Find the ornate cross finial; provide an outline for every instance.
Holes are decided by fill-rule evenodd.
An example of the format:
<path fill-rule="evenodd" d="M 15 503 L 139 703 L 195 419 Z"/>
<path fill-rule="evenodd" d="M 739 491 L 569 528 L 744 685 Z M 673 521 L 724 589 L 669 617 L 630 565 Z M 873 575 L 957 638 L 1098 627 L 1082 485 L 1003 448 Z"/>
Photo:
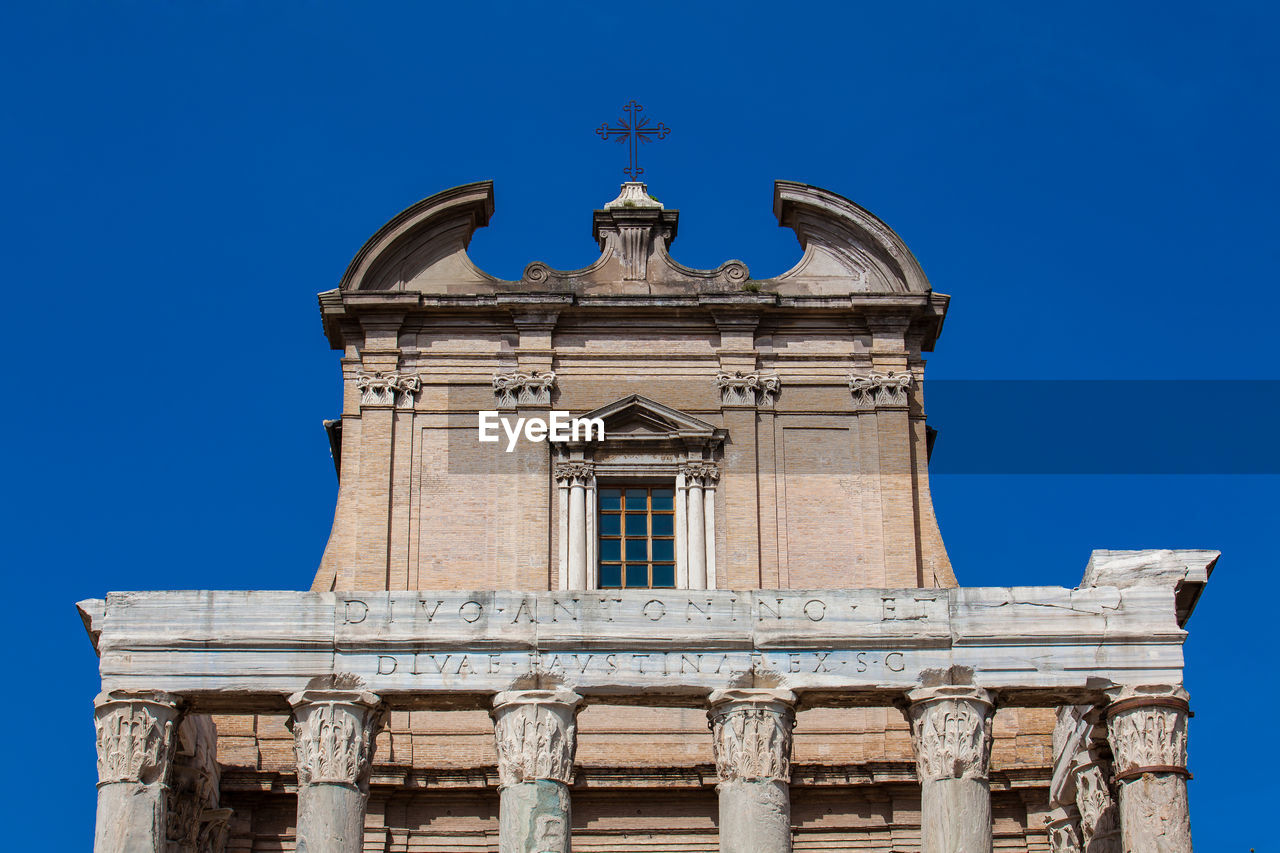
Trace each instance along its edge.
<path fill-rule="evenodd" d="M 650 126 L 648 118 L 641 115 L 644 108 L 632 99 L 622 107 L 628 118 L 620 118 L 617 127 L 610 127 L 607 122 L 595 130 L 606 142 L 614 135 L 619 143 L 626 139 L 629 143 L 630 153 L 629 166 L 623 170 L 631 182 L 638 182 L 644 169 L 638 165 L 638 143 L 648 143 L 655 139 L 663 139 L 671 131 L 661 121 L 655 126 Z"/>

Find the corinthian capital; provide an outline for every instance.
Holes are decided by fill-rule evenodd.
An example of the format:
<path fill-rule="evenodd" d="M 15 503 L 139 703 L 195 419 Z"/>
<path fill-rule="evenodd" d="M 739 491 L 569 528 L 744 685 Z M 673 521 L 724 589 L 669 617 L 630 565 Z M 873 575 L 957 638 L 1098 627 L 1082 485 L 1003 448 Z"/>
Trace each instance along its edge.
<path fill-rule="evenodd" d="M 941 686 L 915 690 L 908 693 L 911 704 L 908 711 L 919 779 L 923 782 L 950 779 L 987 779 L 992 739 L 993 702 L 988 691 L 970 686 Z"/>
<path fill-rule="evenodd" d="M 494 721 L 500 783 L 502 787 L 540 780 L 550 780 L 569 784 L 576 750 L 576 717 L 582 697 L 567 689 L 509 691 L 497 694 L 491 714 Z"/>
<path fill-rule="evenodd" d="M 421 380 L 418 374 L 403 374 L 395 372 L 360 373 L 357 377 L 356 384 L 361 393 L 361 406 L 380 406 L 413 407 L 414 397 L 421 388 Z"/>
<path fill-rule="evenodd" d="M 719 781 L 766 781 L 789 782 L 796 697 L 790 690 L 770 689 L 730 689 L 715 691 L 710 698 L 709 723 L 713 736 L 712 742 Z"/>
<path fill-rule="evenodd" d="M 499 409 L 515 409 L 517 405 L 534 406 L 551 406 L 551 393 L 556 381 L 556 373 L 548 371 L 544 373 L 515 371 L 493 375 L 493 386 Z"/>
<path fill-rule="evenodd" d="M 1115 779 L 1121 781 L 1150 773 L 1178 773 L 1186 776 L 1188 699 L 1185 690 L 1175 686 L 1119 688 L 1111 692 L 1112 702 L 1107 709 L 1108 737 L 1114 757 Z"/>
<path fill-rule="evenodd" d="M 176 728 L 180 713 L 178 697 L 161 692 L 112 692 L 99 695 L 95 700 L 95 720 L 99 785 L 127 782 L 149 785 L 155 783 L 167 784 L 176 745 Z"/>
<path fill-rule="evenodd" d="M 556 464 L 553 469 L 553 474 L 558 484 L 566 486 L 587 486 L 594 477 L 594 467 L 591 463 L 583 462 L 562 462 Z"/>
<path fill-rule="evenodd" d="M 335 690 L 306 690 L 288 697 L 294 711 L 288 723 L 294 735 L 299 785 L 310 785 L 324 783 L 354 786 L 363 791 L 367 790 L 376 738 L 385 721 L 385 712 L 377 696 L 368 692 Z"/>
<path fill-rule="evenodd" d="M 1050 849 L 1050 853 L 1079 853 L 1083 850 L 1078 829 L 1079 817 L 1074 808 L 1067 807 L 1053 810 L 1045 819 Z"/>
<path fill-rule="evenodd" d="M 883 408 L 905 408 L 908 404 L 908 392 L 913 380 L 911 373 L 879 373 L 873 372 L 865 376 L 852 375 L 848 379 L 849 387 L 854 399 L 855 410 L 868 412 Z"/>
<path fill-rule="evenodd" d="M 1075 769 L 1076 803 L 1080 818 L 1079 825 L 1083 848 L 1091 853 L 1120 853 L 1121 843 L 1118 811 L 1108 783 L 1107 767 L 1085 754 Z"/>
<path fill-rule="evenodd" d="M 719 466 L 712 462 L 690 462 L 681 466 L 679 470 L 684 477 L 686 486 L 713 487 L 719 478 Z"/>
<path fill-rule="evenodd" d="M 715 382 L 720 391 L 722 406 L 765 407 L 772 406 L 781 384 L 777 373 L 745 372 L 737 371 L 731 374 L 724 372 L 716 373 Z"/>

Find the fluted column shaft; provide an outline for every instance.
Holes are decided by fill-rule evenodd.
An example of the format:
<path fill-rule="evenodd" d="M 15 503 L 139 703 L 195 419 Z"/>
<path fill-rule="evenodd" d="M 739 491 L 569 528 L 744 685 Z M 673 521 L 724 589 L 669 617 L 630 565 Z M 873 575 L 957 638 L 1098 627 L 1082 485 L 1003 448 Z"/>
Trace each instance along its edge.
<path fill-rule="evenodd" d="M 719 822 L 719 850 L 723 853 L 790 853 L 792 846 L 789 782 L 796 695 L 789 690 L 771 689 L 730 689 L 717 691 L 711 695 L 708 715 L 718 776 Z"/>
<path fill-rule="evenodd" d="M 494 722 L 500 784 L 500 810 L 499 853 L 571 853 L 571 799 L 568 791 L 576 749 L 576 717 L 582 697 L 565 688 L 558 689 L 510 691 L 496 694 L 492 714 Z"/>
<path fill-rule="evenodd" d="M 378 696 L 367 692 L 342 690 L 306 690 L 289 697 L 293 712 L 288 724 L 294 733 L 298 780 L 297 811 L 297 853 L 360 853 L 363 845 L 369 781 L 376 738 L 386 718 Z"/>
<path fill-rule="evenodd" d="M 562 528 L 567 534 L 568 541 L 564 551 L 566 558 L 565 565 L 561 568 L 567 572 L 567 582 L 565 588 L 575 590 L 588 589 L 589 550 L 594 548 L 594 543 L 588 542 L 588 508 L 586 499 L 588 487 L 593 481 L 593 467 L 588 463 L 578 462 L 558 463 L 553 471 L 560 488 L 567 490 L 567 524 Z"/>
<path fill-rule="evenodd" d="M 1114 757 L 1114 772 L 1119 791 L 1120 820 L 1124 850 L 1128 853 L 1192 853 L 1187 789 L 1187 722 L 1189 710 L 1186 692 L 1178 686 L 1124 687 L 1111 692 L 1112 702 L 1107 709 L 1108 737 Z"/>
<path fill-rule="evenodd" d="M 910 691 L 908 711 L 919 779 L 921 783 L 921 853 L 989 853 L 992 849 L 992 823 L 988 775 L 992 736 L 993 701 L 988 691 L 970 686 L 941 686 Z"/>
<path fill-rule="evenodd" d="M 94 853 L 163 853 L 166 844 L 167 796 L 180 713 L 179 698 L 165 692 L 105 692 L 95 699 L 95 721 L 97 750 L 98 790 Z"/>

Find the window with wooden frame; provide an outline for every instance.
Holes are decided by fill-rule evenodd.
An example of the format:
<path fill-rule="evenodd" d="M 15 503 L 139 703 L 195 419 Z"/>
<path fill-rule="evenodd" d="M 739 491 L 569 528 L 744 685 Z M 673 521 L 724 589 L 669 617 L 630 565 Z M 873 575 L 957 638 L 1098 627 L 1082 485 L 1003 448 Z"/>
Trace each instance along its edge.
<path fill-rule="evenodd" d="M 674 489 L 671 484 L 649 485 L 604 486 L 599 489 L 599 588 L 674 588 L 676 583 Z"/>

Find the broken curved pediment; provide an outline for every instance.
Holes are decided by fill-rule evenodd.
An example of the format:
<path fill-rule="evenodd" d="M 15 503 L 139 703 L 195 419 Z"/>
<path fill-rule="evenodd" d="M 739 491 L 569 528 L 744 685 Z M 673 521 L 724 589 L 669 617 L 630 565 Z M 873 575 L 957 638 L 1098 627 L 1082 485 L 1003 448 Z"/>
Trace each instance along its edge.
<path fill-rule="evenodd" d="M 774 211 L 781 225 L 793 228 L 805 252 L 793 268 L 773 279 L 751 279 L 746 265 L 734 259 L 708 271 L 686 267 L 672 258 L 669 248 L 677 233 L 679 211 L 665 209 L 641 183 L 624 183 L 620 196 L 593 213 L 593 232 L 602 253 L 597 260 L 583 269 L 562 271 L 540 262 L 529 263 L 519 281 L 502 280 L 481 271 L 466 252 L 474 230 L 487 225 L 494 208 L 493 182 L 487 181 L 459 186 L 418 202 L 388 222 L 358 252 L 340 282 L 340 291 L 402 291 L 434 294 L 553 293 L 592 295 L 671 295 L 746 291 L 787 295 L 830 295 L 868 293 L 929 293 L 929 282 L 905 243 L 877 217 L 840 195 L 808 185 L 786 181 L 775 182 Z"/>

